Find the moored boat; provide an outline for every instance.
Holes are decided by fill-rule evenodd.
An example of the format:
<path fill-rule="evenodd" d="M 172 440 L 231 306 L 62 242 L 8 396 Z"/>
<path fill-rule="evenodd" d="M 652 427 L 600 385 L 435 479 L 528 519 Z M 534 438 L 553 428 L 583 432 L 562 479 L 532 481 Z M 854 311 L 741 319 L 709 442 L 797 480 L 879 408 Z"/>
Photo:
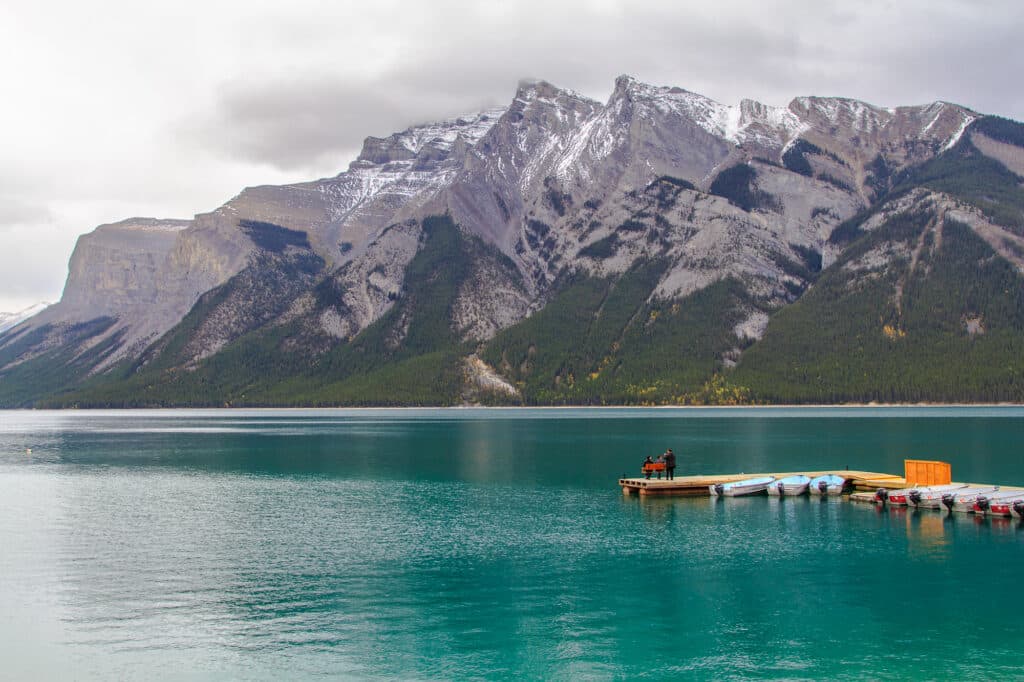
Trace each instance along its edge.
<path fill-rule="evenodd" d="M 807 492 L 811 478 L 805 475 L 799 474 L 777 479 L 768 484 L 767 491 L 769 495 L 780 496 L 798 496 Z"/>
<path fill-rule="evenodd" d="M 942 504 L 948 509 L 952 511 L 964 513 L 973 513 L 973 507 L 976 500 L 979 495 L 988 495 L 999 490 L 998 486 L 972 486 L 948 493 L 944 494 L 942 498 Z"/>
<path fill-rule="evenodd" d="M 983 494 L 976 497 L 973 507 L 973 511 L 977 514 L 988 514 L 994 516 L 1001 516 L 1005 517 L 1012 516 L 1012 510 L 1014 503 L 1019 501 L 1024 503 L 1024 490 L 1013 490 L 1009 491 L 1000 491 L 989 494 Z"/>
<path fill-rule="evenodd" d="M 924 486 L 912 489 L 907 495 L 907 505 L 912 507 L 939 509 L 942 507 L 942 498 L 945 494 L 954 492 L 967 487 L 967 484 L 961 483 L 931 486 Z"/>
<path fill-rule="evenodd" d="M 879 488 L 876 492 L 876 501 L 882 504 L 887 504 L 891 506 L 906 506 L 908 503 L 908 497 L 913 488 L 896 489 L 890 490 L 883 488 Z"/>
<path fill-rule="evenodd" d="M 756 494 L 765 492 L 769 484 L 776 480 L 773 476 L 763 476 L 726 483 L 708 485 L 712 496 L 739 496 Z"/>
<path fill-rule="evenodd" d="M 841 476 L 834 474 L 826 474 L 814 477 L 808 482 L 808 492 L 813 495 L 840 495 L 846 487 L 847 479 Z"/>

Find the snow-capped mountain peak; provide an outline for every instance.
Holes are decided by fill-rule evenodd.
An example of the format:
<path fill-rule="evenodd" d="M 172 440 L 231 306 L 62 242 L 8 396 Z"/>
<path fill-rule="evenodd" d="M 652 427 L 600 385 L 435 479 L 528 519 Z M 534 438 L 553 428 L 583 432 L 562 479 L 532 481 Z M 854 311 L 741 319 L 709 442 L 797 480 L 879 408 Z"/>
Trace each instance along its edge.
<path fill-rule="evenodd" d="M 680 87 L 656 86 L 622 75 L 605 103 L 541 80 L 522 80 L 507 106 L 413 126 L 385 137 L 367 137 L 359 157 L 335 177 L 291 185 L 250 187 L 214 211 L 184 222 L 132 220 L 130 225 L 100 230 L 79 240 L 63 300 L 45 313 L 45 322 L 81 323 L 94 319 L 117 320 L 107 333 L 122 342 L 103 362 L 113 362 L 142 349 L 178 322 L 204 293 L 262 262 L 267 246 L 251 233 L 259 229 L 290 244 L 281 257 L 299 250 L 333 276 L 342 302 L 322 323 L 334 338 L 348 338 L 380 317 L 402 295 L 404 269 L 423 242 L 419 227 L 427 216 L 448 215 L 463 231 L 500 250 L 524 277 L 522 285 L 504 282 L 505 300 L 482 292 L 479 311 L 459 318 L 459 329 L 496 330 L 536 306 L 561 272 L 593 269 L 597 274 L 619 271 L 642 254 L 665 247 L 679 263 L 658 287 L 659 295 L 678 296 L 731 273 L 749 275 L 765 296 L 778 298 L 771 283 L 786 274 L 764 253 L 802 258 L 791 246 L 821 250 L 833 227 L 885 194 L 888 178 L 955 145 L 978 115 L 952 103 L 936 102 L 922 106 L 885 108 L 846 98 L 798 97 L 782 108 L 747 99 L 729 105 Z M 35 311 L 0 316 L 0 330 L 14 325 Z M 294 315 L 310 302 L 296 301 Z"/>

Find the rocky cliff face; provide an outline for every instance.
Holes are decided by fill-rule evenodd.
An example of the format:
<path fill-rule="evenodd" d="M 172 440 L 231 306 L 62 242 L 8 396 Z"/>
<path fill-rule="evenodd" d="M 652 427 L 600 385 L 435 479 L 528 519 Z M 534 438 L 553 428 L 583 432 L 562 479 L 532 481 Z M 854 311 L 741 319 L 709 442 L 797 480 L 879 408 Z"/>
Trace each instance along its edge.
<path fill-rule="evenodd" d="M 102 338 L 118 337 L 119 351 L 108 360 L 141 350 L 143 346 L 177 322 L 193 303 L 191 297 L 177 288 L 168 287 L 165 279 L 170 257 L 183 232 L 191 225 L 188 221 L 133 218 L 118 223 L 103 225 L 79 239 L 69 263 L 69 274 L 61 301 L 28 320 L 24 325 L 51 329 L 43 345 L 60 344 L 64 328 L 102 318 L 117 319 L 117 323 L 104 330 Z"/>
<path fill-rule="evenodd" d="M 346 289 L 359 289 L 364 302 L 383 286 L 384 301 L 368 307 L 357 303 L 352 319 L 333 321 L 325 318 L 325 329 L 351 328 L 353 334 L 388 309 L 387 289 L 401 284 L 401 269 L 415 253 L 384 233 L 389 226 L 415 214 L 441 190 L 461 167 L 467 151 L 504 111 L 499 109 L 410 129 L 386 139 L 368 138 L 362 153 L 346 172 L 334 178 L 294 185 L 250 187 L 216 210 L 185 221 L 134 219 L 100 227 L 81 238 L 71 261 L 63 298 L 45 315 L 34 318 L 30 324 L 37 327 L 72 324 L 109 316 L 118 321 L 107 333 L 119 333 L 119 348 L 104 365 L 135 355 L 178 323 L 206 291 L 223 284 L 246 268 L 258 250 L 241 224 L 245 221 L 263 222 L 306 233 L 314 252 L 335 267 L 351 264 L 344 273 Z M 390 261 L 390 282 L 382 286 L 380 266 Z M 381 248 L 383 243 L 394 243 L 395 249 Z M 361 298 L 355 290 L 347 298 Z"/>
<path fill-rule="evenodd" d="M 623 75 L 605 104 L 539 80 L 520 83 L 510 106 L 416 127 L 385 138 L 367 138 L 360 156 L 339 176 L 295 185 L 249 188 L 216 210 L 187 221 L 131 220 L 101 227 L 79 239 L 61 302 L 0 338 L 0 351 L 21 343 L 3 364 L 9 368 L 63 344 L 68 326 L 109 319 L 86 345 L 109 341 L 112 347 L 90 371 L 103 371 L 121 360 L 141 358 L 144 349 L 176 327 L 189 312 L 207 317 L 192 321 L 176 362 L 189 367 L 256 330 L 297 324 L 313 356 L 347 343 L 389 313 L 419 282 L 408 282 L 408 269 L 428 239 L 421 224 L 426 216 L 447 214 L 462 229 L 474 259 L 444 315 L 462 342 L 483 342 L 543 307 L 571 277 L 619 278 L 642 262 L 659 262 L 649 301 L 680 300 L 724 280 L 740 281 L 748 301 L 741 338 L 759 339 L 770 314 L 800 297 L 819 271 L 839 259 L 848 242 L 836 238 L 836 229 L 880 202 L 913 171 L 966 142 L 975 153 L 1019 174 L 1023 169 L 1021 146 L 999 133 L 977 129 L 978 114 L 946 102 L 888 109 L 842 98 L 799 97 L 783 108 L 747 100 L 730 107 L 680 88 L 651 86 Z M 930 210 L 955 213 L 1006 258 L 1019 262 L 1019 235 L 946 195 L 931 199 Z M 153 360 L 164 346 L 157 343 L 145 357 Z"/>

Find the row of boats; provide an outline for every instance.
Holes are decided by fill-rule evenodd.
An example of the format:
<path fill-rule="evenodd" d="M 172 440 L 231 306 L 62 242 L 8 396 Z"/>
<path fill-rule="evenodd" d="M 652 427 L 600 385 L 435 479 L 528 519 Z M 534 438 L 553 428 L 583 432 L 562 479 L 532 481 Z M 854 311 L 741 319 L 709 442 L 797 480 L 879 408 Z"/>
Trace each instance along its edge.
<path fill-rule="evenodd" d="M 766 492 L 770 495 L 781 496 L 797 496 L 806 494 L 819 495 L 841 495 L 847 487 L 848 479 L 834 474 L 827 474 L 814 477 L 799 474 L 783 477 L 763 476 L 731 482 L 709 485 L 711 496 L 724 496 L 729 497 L 762 494 Z"/>
<path fill-rule="evenodd" d="M 875 502 L 882 505 L 914 507 L 928 509 L 946 509 L 956 512 L 1019 518 L 1024 517 L 1024 490 L 1001 490 L 999 486 L 986 486 L 955 483 L 946 485 L 924 486 L 892 490 L 880 488 L 875 492 Z M 730 482 L 708 485 L 712 496 L 734 497 L 767 493 L 774 496 L 825 495 L 841 495 L 847 488 L 851 481 L 835 473 L 812 477 L 804 475 L 794 475 L 782 477 L 762 476 Z"/>
<path fill-rule="evenodd" d="M 981 486 L 956 483 L 944 485 L 929 486 L 891 490 L 881 488 L 876 491 L 875 498 L 876 503 L 883 505 L 936 509 L 944 508 L 956 512 L 1019 518 L 1024 517 L 1024 490 L 1000 490 L 999 486 Z"/>

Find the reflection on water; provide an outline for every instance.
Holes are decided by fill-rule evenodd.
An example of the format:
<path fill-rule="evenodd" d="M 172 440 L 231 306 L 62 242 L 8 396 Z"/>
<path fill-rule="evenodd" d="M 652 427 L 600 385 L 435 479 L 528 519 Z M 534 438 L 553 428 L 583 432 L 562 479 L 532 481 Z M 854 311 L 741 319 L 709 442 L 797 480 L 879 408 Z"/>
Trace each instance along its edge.
<path fill-rule="evenodd" d="M 934 556 L 938 561 L 944 556 L 941 550 L 949 546 L 951 539 L 951 524 L 954 520 L 946 513 L 915 509 L 912 513 L 906 514 L 908 533 L 911 539 L 910 548 Z"/>
<path fill-rule="evenodd" d="M 16 678 L 435 678 L 832 677 L 1013 677 L 1019 670 L 1018 614 L 1024 602 L 1015 580 L 1024 542 L 1019 522 L 856 504 L 834 498 L 624 498 L 614 483 L 623 470 L 634 470 L 643 454 L 674 446 L 686 471 L 819 468 L 840 463 L 885 471 L 908 450 L 925 450 L 937 429 L 956 452 L 947 419 L 842 417 L 792 418 L 791 413 L 664 417 L 663 412 L 584 414 L 556 410 L 522 419 L 485 411 L 453 419 L 448 413 L 218 412 L 153 414 L 19 414 L 0 422 L 0 637 L 5 644 L 4 674 Z M 1022 465 L 1003 450 L 1020 432 L 1017 420 L 987 414 L 960 418 L 966 452 L 985 447 L 984 458 L 955 460 L 953 467 L 1022 478 Z M 958 613 L 955 637 L 949 627 L 949 613 Z"/>

